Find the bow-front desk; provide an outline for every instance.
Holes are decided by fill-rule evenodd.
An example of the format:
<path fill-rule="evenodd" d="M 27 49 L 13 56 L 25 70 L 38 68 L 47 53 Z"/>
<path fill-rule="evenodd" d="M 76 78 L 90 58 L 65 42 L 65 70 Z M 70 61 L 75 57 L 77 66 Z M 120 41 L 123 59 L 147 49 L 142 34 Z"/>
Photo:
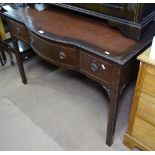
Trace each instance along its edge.
<path fill-rule="evenodd" d="M 17 40 L 21 40 L 30 46 L 38 56 L 51 63 L 61 67 L 78 71 L 101 84 L 107 92 L 109 99 L 109 114 L 108 119 L 106 143 L 110 146 L 113 142 L 118 106 L 119 102 L 118 101 L 125 87 L 132 78 L 137 74 L 138 64 L 135 57 L 146 48 L 151 43 L 154 33 L 155 25 L 153 21 L 144 33 L 144 38 L 139 41 L 132 40 L 125 37 L 116 29 L 111 27 L 103 20 L 79 14 L 63 9 L 52 6 L 48 6 L 41 11 L 31 7 L 21 8 L 1 14 L 3 18 L 7 19 L 13 40 L 17 60 L 23 83 L 27 83 L 23 67 L 18 58 L 19 52 Z"/>

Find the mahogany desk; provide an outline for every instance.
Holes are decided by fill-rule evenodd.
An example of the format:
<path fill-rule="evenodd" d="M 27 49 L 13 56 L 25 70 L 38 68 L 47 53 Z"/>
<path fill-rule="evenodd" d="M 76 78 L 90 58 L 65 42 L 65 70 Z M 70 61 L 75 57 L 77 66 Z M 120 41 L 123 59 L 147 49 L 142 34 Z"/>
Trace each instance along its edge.
<path fill-rule="evenodd" d="M 105 89 L 109 97 L 109 111 L 106 142 L 110 147 L 113 142 L 117 113 L 118 110 L 119 98 L 126 85 L 137 72 L 138 64 L 136 61 L 136 57 L 152 40 L 154 33 L 155 23 L 151 24 L 145 33 L 145 38 L 139 41 L 132 40 L 125 37 L 117 30 L 108 26 L 106 22 L 102 20 L 78 14 L 62 9 L 50 6 L 41 11 L 39 11 L 33 8 L 20 8 L 16 10 L 7 12 L 1 15 L 8 20 L 12 37 L 14 42 L 14 46 L 16 53 L 17 60 L 23 83 L 27 83 L 23 66 L 18 57 L 19 51 L 17 41 L 19 39 L 30 45 L 33 49 L 40 57 L 49 62 L 58 66 L 78 71 L 101 84 Z"/>

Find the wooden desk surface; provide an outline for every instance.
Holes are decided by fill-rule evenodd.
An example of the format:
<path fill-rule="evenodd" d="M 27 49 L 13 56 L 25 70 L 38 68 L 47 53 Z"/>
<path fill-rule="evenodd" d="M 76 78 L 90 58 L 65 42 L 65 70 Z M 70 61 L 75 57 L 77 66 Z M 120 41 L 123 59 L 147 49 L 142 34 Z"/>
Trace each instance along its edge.
<path fill-rule="evenodd" d="M 54 40 L 69 44 L 72 44 L 87 50 L 94 52 L 94 53 L 120 64 L 124 64 L 145 47 L 149 43 L 150 43 L 153 37 L 155 25 L 154 23 L 150 25 L 146 32 L 145 38 L 140 41 L 131 40 L 123 36 L 117 29 L 109 27 L 105 21 L 91 17 L 86 16 L 58 8 L 50 6 L 43 10 L 42 12 L 30 7 L 28 8 L 20 8 L 17 10 L 7 12 L 2 15 L 12 18 L 23 23 L 32 31 L 36 33 L 41 36 L 51 40 Z M 43 30 L 45 34 L 40 34 L 38 31 Z M 111 54 L 106 55 L 105 51 L 107 51 Z"/>

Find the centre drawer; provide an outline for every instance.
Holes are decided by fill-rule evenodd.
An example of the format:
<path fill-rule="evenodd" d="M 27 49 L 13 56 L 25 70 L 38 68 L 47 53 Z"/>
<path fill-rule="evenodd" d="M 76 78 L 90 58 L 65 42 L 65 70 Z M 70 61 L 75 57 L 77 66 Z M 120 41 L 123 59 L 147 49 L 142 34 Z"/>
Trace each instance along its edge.
<path fill-rule="evenodd" d="M 35 52 L 40 56 L 50 62 L 58 64 L 63 65 L 70 67 L 75 67 L 76 65 L 76 49 L 73 47 L 64 46 L 61 44 L 55 43 L 44 39 L 30 32 L 31 39 L 31 45 Z"/>
<path fill-rule="evenodd" d="M 109 83 L 107 84 L 111 83 L 111 82 L 113 78 L 113 72 L 112 65 L 107 62 L 100 59 L 95 56 L 87 54 L 83 52 L 80 52 L 80 68 L 81 72 L 82 72 L 91 77 L 96 79 L 96 80 L 100 82 Z"/>

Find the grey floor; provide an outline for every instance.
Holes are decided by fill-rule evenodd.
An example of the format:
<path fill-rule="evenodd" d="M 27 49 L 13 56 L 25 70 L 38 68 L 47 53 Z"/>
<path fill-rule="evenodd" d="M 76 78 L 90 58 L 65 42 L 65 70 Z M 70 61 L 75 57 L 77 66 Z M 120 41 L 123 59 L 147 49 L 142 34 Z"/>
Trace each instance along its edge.
<path fill-rule="evenodd" d="M 25 69 L 28 80 L 28 85 L 23 85 L 20 78 L 17 65 L 13 67 L 9 65 L 0 69 L 0 150 L 129 150 L 122 142 L 127 126 L 128 119 L 132 98 L 134 91 L 134 83 L 131 83 L 127 88 L 121 99 L 120 104 L 114 140 L 113 146 L 109 147 L 105 144 L 108 109 L 108 99 L 104 90 L 96 83 L 77 72 L 65 70 L 49 64 L 37 58 L 35 58 L 25 63 Z"/>

